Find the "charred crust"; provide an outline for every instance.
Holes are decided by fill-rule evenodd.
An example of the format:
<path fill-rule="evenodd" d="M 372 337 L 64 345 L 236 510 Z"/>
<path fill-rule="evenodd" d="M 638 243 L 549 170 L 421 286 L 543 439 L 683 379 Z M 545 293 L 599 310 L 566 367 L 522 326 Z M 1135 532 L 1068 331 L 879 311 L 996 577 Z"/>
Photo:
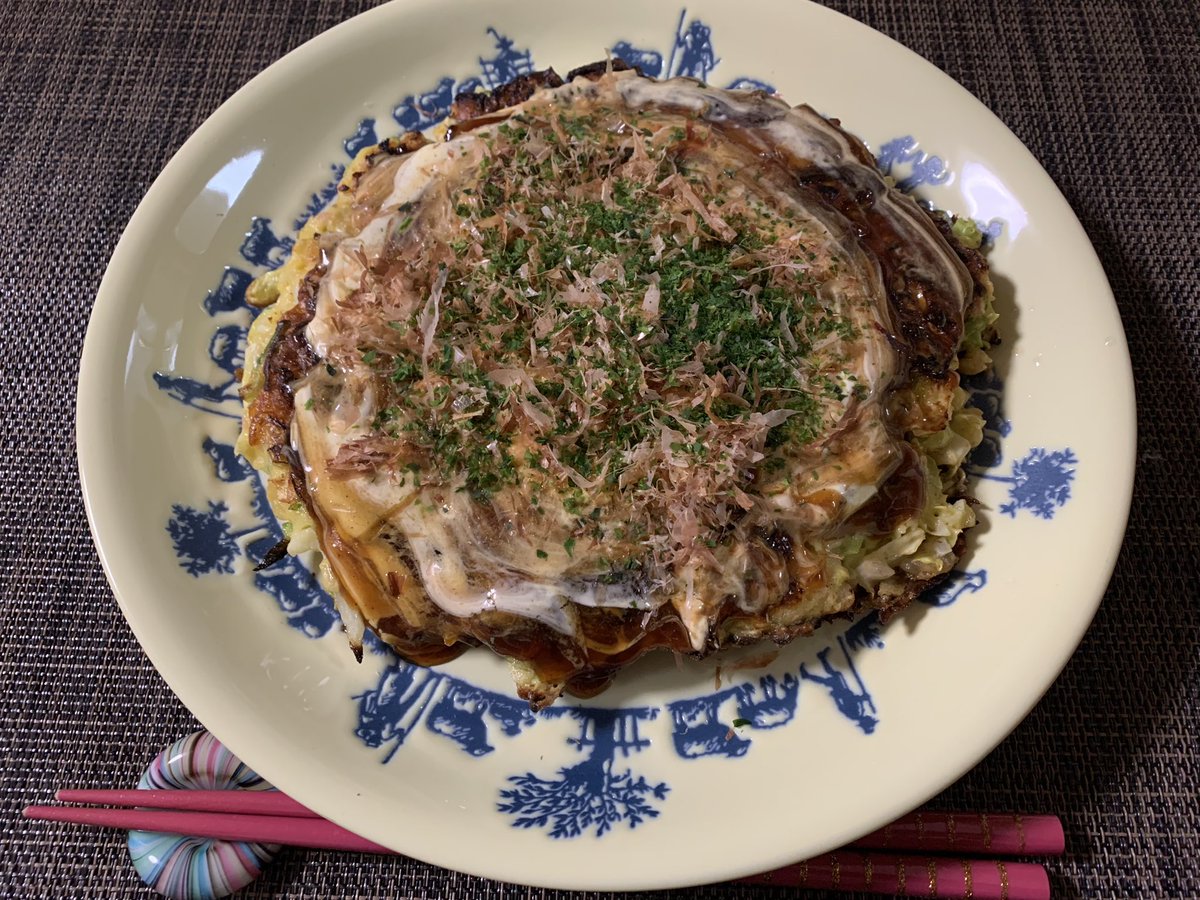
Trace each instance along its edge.
<path fill-rule="evenodd" d="M 407 661 L 423 666 L 433 666 L 449 662 L 458 657 L 473 645 L 474 641 L 460 641 L 447 645 L 437 634 L 429 634 L 421 629 L 415 628 L 398 614 L 382 618 L 373 626 L 373 630 L 398 654 Z"/>
<path fill-rule="evenodd" d="M 266 349 L 262 367 L 263 387 L 250 406 L 247 415 L 247 429 L 251 443 L 270 448 L 287 443 L 294 410 L 292 385 L 318 362 L 318 357 L 309 344 L 303 331 L 315 313 L 316 294 L 325 268 L 319 265 L 309 272 L 299 287 L 298 302 L 282 316 Z"/>
<path fill-rule="evenodd" d="M 533 712 L 538 712 L 552 705 L 561 694 L 563 689 L 561 685 L 522 683 L 517 686 L 518 697 L 528 702 Z"/>
<path fill-rule="evenodd" d="M 337 190 L 342 194 L 355 190 L 365 171 L 374 166 L 385 157 L 401 156 L 419 149 L 430 142 L 421 133 L 410 131 L 398 136 L 389 137 L 373 147 L 363 159 L 366 168 L 356 168 L 350 178 L 338 184 Z"/>
<path fill-rule="evenodd" d="M 607 666 L 591 668 L 578 675 L 571 678 L 565 684 L 565 691 L 576 698 L 587 699 L 597 696 L 609 687 L 619 672 L 620 666 Z"/>
<path fill-rule="evenodd" d="M 610 72 L 621 71 L 633 71 L 640 76 L 645 76 L 640 67 L 632 66 L 619 57 L 614 57 L 608 60 L 597 61 L 577 67 L 569 71 L 566 77 L 566 82 L 570 82 L 579 77 L 595 80 Z"/>
<path fill-rule="evenodd" d="M 489 92 L 463 92 L 456 96 L 451 107 L 451 115 L 455 120 L 462 121 L 479 117 L 519 104 L 527 100 L 537 91 L 543 88 L 560 87 L 564 82 L 553 68 L 544 70 L 519 76 L 506 84 Z"/>
<path fill-rule="evenodd" d="M 309 272 L 298 288 L 298 303 L 282 315 L 265 352 L 262 367 L 263 387 L 246 412 L 246 431 L 250 442 L 266 449 L 273 462 L 287 467 L 289 484 L 293 496 L 304 504 L 310 515 L 316 516 L 299 458 L 290 443 L 290 430 L 294 412 L 294 399 L 292 385 L 318 362 L 318 357 L 307 341 L 304 330 L 315 313 L 316 293 L 325 268 L 319 265 Z M 286 550 L 286 538 L 270 550 L 255 571 L 276 563 Z"/>
<path fill-rule="evenodd" d="M 411 131 L 398 136 L 388 138 L 377 145 L 377 153 L 392 156 L 399 156 L 416 151 L 430 142 L 419 132 Z"/>
<path fill-rule="evenodd" d="M 958 301 L 938 296 L 934 288 L 922 279 L 897 273 L 888 294 L 891 309 L 896 318 L 899 334 L 910 357 L 911 370 L 931 378 L 940 379 L 947 375 L 957 355 L 957 348 L 962 332 Z"/>
<path fill-rule="evenodd" d="M 253 571 L 257 572 L 262 571 L 277 563 L 287 555 L 287 551 L 289 539 L 285 537 L 270 548 L 259 563 L 254 567 Z"/>
<path fill-rule="evenodd" d="M 966 267 L 971 277 L 973 285 L 973 299 L 977 302 L 981 302 L 988 289 L 989 281 L 989 267 L 985 256 L 979 249 L 965 246 L 954 233 L 952 229 L 955 219 L 939 212 L 929 211 L 929 214 L 943 237 Z"/>

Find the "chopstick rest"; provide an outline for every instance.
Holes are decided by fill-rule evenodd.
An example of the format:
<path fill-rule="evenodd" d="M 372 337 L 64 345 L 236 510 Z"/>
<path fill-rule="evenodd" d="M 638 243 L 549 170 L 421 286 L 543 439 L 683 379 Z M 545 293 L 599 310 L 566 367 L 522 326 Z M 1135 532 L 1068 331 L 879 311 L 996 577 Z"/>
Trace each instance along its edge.
<path fill-rule="evenodd" d="M 213 900 L 230 895 L 253 882 L 279 851 L 281 845 L 246 841 L 233 841 L 132 830 L 128 836 L 128 849 L 135 869 L 144 882 L 156 891 L 173 900 Z M 204 790 L 273 791 L 272 787 L 234 755 L 209 732 L 200 731 L 176 741 L 157 755 L 140 778 L 137 788 L 156 790 Z"/>

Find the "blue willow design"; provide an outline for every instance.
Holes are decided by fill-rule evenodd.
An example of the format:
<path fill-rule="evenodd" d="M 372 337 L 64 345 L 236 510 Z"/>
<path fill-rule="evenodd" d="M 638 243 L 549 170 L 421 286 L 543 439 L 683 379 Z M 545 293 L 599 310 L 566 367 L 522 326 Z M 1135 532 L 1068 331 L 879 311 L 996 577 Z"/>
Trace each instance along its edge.
<path fill-rule="evenodd" d="M 232 445 L 206 437 L 202 443 L 202 450 L 209 459 L 218 480 L 227 484 L 249 485 L 251 493 L 249 505 L 254 515 L 254 525 L 234 531 L 229 521 L 230 509 L 224 501 L 210 501 L 206 511 L 179 504 L 173 505 L 167 529 L 180 565 L 193 576 L 215 573 L 232 574 L 238 555 L 244 555 L 253 561 L 261 560 L 284 536 L 270 509 L 264 486 L 248 464 L 236 454 Z M 311 637 L 319 637 L 328 633 L 339 621 L 330 599 L 320 586 L 314 574 L 297 558 L 288 556 L 267 569 L 252 573 L 255 587 L 273 597 L 291 626 Z"/>
<path fill-rule="evenodd" d="M 252 882 L 279 851 L 279 845 L 229 841 L 136 831 L 129 831 L 128 849 L 135 868 L 144 882 L 160 893 L 174 900 L 206 900 L 228 896 Z M 207 732 L 198 732 L 179 740 L 156 756 L 139 781 L 138 789 L 271 790 L 270 786 Z"/>
<path fill-rule="evenodd" d="M 632 829 L 656 817 L 671 788 L 621 764 L 650 746 L 647 729 L 658 729 L 680 760 L 746 757 L 757 732 L 784 727 L 796 719 L 802 690 L 868 736 L 880 724 L 880 712 L 856 662 L 859 654 L 884 648 L 880 622 L 875 614 L 864 617 L 795 668 L 656 707 L 619 708 L 558 706 L 534 715 L 523 700 L 478 687 L 446 672 L 409 665 L 368 634 L 368 647 L 388 659 L 372 688 L 357 694 L 356 737 L 388 763 L 416 730 L 445 739 L 474 759 L 494 752 L 497 739 L 516 739 L 543 720 L 568 720 L 576 732 L 566 742 L 581 758 L 550 773 L 530 771 L 509 776 L 495 806 L 515 827 L 544 830 L 552 838 L 601 837 L 622 823 Z M 227 494 L 199 508 L 175 503 L 166 528 L 181 567 L 192 576 L 235 573 L 240 555 L 254 562 L 283 537 L 259 479 L 228 443 L 209 436 L 200 448 Z M 295 240 L 277 229 L 270 218 L 255 217 L 239 250 L 246 267 L 227 267 L 202 304 L 216 324 L 207 352 L 217 375 L 212 381 L 155 372 L 154 381 L 172 399 L 225 420 L 241 418 L 235 374 L 242 365 L 250 309 L 243 298 L 253 274 L 282 264 Z M 1033 449 L 1003 476 L 990 472 L 1003 461 L 1001 444 L 1013 427 L 1003 414 L 1001 381 L 994 373 L 963 380 L 985 418 L 985 437 L 968 462 L 972 475 L 1010 484 L 1010 500 L 1000 511 L 1014 517 L 1020 508 L 1047 519 L 1068 500 L 1076 463 L 1072 450 Z M 477 58 L 477 69 L 462 77 L 443 76 L 425 90 L 404 96 L 391 112 L 400 129 L 422 130 L 444 119 L 457 92 L 500 85 L 535 68 L 532 53 L 495 28 L 487 28 L 494 52 Z M 708 81 L 719 64 L 709 24 L 689 17 L 681 10 L 666 52 L 619 39 L 611 45 L 611 54 L 655 77 L 686 76 Z M 255 585 L 275 599 L 289 624 L 311 637 L 324 636 L 339 623 L 330 600 L 301 561 L 289 557 L 253 577 Z M 912 135 L 885 142 L 878 150 L 879 165 L 906 191 L 946 183 L 951 172 L 943 158 L 922 151 Z M 947 607 L 988 584 L 986 570 L 958 571 L 919 599 L 931 607 Z M 312 195 L 292 224 L 293 231 L 336 196 L 336 186 L 345 169 L 346 160 L 329 165 L 329 181 Z M 341 142 L 347 158 L 378 141 L 375 119 L 366 118 Z M 742 75 L 727 82 L 729 87 L 775 91 L 768 83 Z M 1001 236 L 1003 221 L 977 222 L 989 242 Z M 247 506 L 253 519 L 235 524 L 235 511 Z"/>
<path fill-rule="evenodd" d="M 995 470 L 1005 460 L 1001 451 L 1001 438 L 1011 434 L 1012 424 L 1004 415 L 1002 405 L 1002 383 L 994 371 L 965 379 L 963 383 L 971 393 L 971 403 L 983 413 L 985 422 L 984 439 L 968 459 L 968 471 L 976 478 L 1008 484 L 1009 499 L 998 507 L 1002 514 L 1015 518 L 1019 510 L 1025 510 L 1042 519 L 1052 519 L 1071 496 L 1071 488 L 1079 462 L 1074 451 L 1069 447 L 1051 450 L 1045 447 L 1033 447 L 1022 457 L 1011 462 L 1009 475 L 998 474 Z"/>
<path fill-rule="evenodd" d="M 552 707 L 541 714 L 547 718 L 571 717 L 578 725 L 578 737 L 567 740 L 584 757 L 577 764 L 559 769 L 556 778 L 543 778 L 531 772 L 508 777 L 512 787 L 500 791 L 499 811 L 514 816 L 513 826 L 524 828 L 548 828 L 552 838 L 577 838 L 592 828 L 595 837 L 601 837 L 615 825 L 623 821 L 631 828 L 659 815 L 651 800 L 664 800 L 670 789 L 665 782 L 654 784 L 630 770 L 616 768 L 618 755 L 626 758 L 650 746 L 651 741 L 641 736 L 640 725 L 658 718 L 659 709 L 651 707 L 614 709 L 583 707 Z"/>
<path fill-rule="evenodd" d="M 1023 457 L 1013 462 L 1008 476 L 987 472 L 977 473 L 980 478 L 1009 484 L 1009 500 L 999 506 L 1000 512 L 1015 519 L 1018 511 L 1024 509 L 1043 519 L 1052 519 L 1060 508 L 1071 498 L 1071 484 L 1075 477 L 1078 461 L 1072 449 L 1052 450 L 1035 446 Z"/>

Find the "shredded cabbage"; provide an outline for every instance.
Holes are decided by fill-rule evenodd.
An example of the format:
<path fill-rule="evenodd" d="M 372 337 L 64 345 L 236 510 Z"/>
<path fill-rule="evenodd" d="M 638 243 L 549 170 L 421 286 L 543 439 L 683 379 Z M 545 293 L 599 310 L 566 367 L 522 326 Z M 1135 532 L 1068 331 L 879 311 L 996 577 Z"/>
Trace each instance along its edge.
<path fill-rule="evenodd" d="M 954 220 L 951 226 L 951 231 L 961 244 L 971 249 L 978 249 L 982 243 L 983 235 L 975 222 L 969 218 L 961 217 Z"/>
<path fill-rule="evenodd" d="M 975 512 L 965 500 L 949 501 L 947 494 L 961 481 L 961 467 L 967 455 L 983 438 L 983 417 L 979 410 L 965 405 L 968 397 L 966 390 L 956 388 L 953 400 L 953 412 L 946 428 L 934 434 L 917 438 L 914 442 L 924 458 L 927 489 L 924 508 L 917 518 L 904 523 L 889 535 L 873 538 L 855 535 L 841 539 L 832 549 L 841 562 L 840 572 L 831 582 L 858 585 L 883 597 L 894 596 L 907 588 L 907 579 L 929 579 L 948 572 L 956 562 L 954 548 L 962 532 L 975 524 Z"/>

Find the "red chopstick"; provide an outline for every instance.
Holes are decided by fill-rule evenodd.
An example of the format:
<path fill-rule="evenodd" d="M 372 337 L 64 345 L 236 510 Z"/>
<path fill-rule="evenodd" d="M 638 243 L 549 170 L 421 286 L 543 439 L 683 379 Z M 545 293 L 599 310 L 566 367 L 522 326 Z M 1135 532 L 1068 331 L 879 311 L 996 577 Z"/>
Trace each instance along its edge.
<path fill-rule="evenodd" d="M 919 812 L 910 814 L 838 851 L 740 881 L 781 886 L 917 894 L 922 896 L 982 900 L 1044 900 L 1050 896 L 1045 868 L 1035 863 L 904 855 L 872 851 L 1014 855 L 1054 855 L 1064 852 L 1064 833 L 1058 817 Z M 30 806 L 23 813 L 28 818 L 230 840 L 377 853 L 393 852 L 327 820 L 278 791 L 130 790 L 61 790 L 54 795 L 59 801 L 106 804 L 130 809 Z"/>
<path fill-rule="evenodd" d="M 737 880 L 742 883 L 846 891 L 863 891 L 910 896 L 980 900 L 1050 900 L 1050 886 L 1046 871 L 1040 864 L 1020 862 L 909 856 L 848 850 L 840 850 L 770 872 Z"/>
<path fill-rule="evenodd" d="M 1052 815 L 1002 815 L 926 812 L 916 812 L 904 816 L 881 829 L 853 842 L 849 846 L 862 849 L 992 854 L 1022 856 L 1061 855 L 1065 848 L 1065 835 L 1060 818 Z"/>

